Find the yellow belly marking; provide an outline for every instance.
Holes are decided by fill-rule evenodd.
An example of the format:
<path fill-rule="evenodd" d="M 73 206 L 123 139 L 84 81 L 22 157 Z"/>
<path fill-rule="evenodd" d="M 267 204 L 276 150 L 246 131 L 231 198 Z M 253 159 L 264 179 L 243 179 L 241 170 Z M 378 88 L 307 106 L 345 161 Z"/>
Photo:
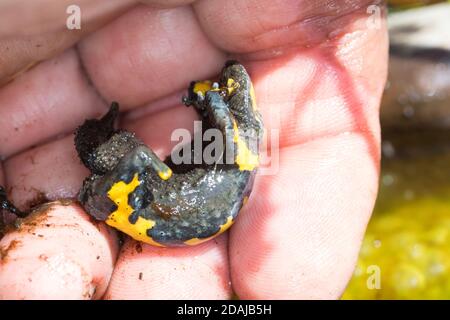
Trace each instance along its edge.
<path fill-rule="evenodd" d="M 229 216 L 226 222 L 222 225 L 220 227 L 219 231 L 212 235 L 212 236 L 205 238 L 193 238 L 188 240 L 184 242 L 187 245 L 196 245 L 207 241 L 219 235 L 224 232 L 233 224 L 233 220 L 232 216 Z"/>
<path fill-rule="evenodd" d="M 251 171 L 258 167 L 259 163 L 259 159 L 258 155 L 253 153 L 247 146 L 246 142 L 239 136 L 239 130 L 235 121 L 233 121 L 233 127 L 234 135 L 233 139 L 237 146 L 237 155 L 235 160 L 239 167 L 239 170 L 243 171 L 248 170 L 246 171 Z"/>
<path fill-rule="evenodd" d="M 138 179 L 138 175 L 136 172 L 131 182 L 127 184 L 123 181 L 120 181 L 114 184 L 108 192 L 108 197 L 117 205 L 117 209 L 109 215 L 105 222 L 109 225 L 129 235 L 136 240 L 151 244 L 157 246 L 163 246 L 147 236 L 147 230 L 152 228 L 155 224 L 155 221 L 145 219 L 139 216 L 135 224 L 130 223 L 129 217 L 135 210 L 129 205 L 128 200 L 129 195 L 140 185 L 140 181 Z"/>

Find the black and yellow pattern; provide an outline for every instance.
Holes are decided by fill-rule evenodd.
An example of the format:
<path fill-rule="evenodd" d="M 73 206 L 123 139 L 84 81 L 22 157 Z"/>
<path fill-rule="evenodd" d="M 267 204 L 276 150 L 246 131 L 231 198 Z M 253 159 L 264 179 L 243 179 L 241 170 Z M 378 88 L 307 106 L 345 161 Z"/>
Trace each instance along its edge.
<path fill-rule="evenodd" d="M 84 183 L 79 198 L 88 213 L 140 241 L 159 246 L 195 245 L 206 241 L 226 231 L 232 224 L 251 192 L 255 173 L 259 164 L 259 145 L 263 131 L 263 125 L 256 105 L 254 91 L 249 77 L 243 66 L 233 60 L 224 66 L 219 82 L 205 81 L 192 82 L 184 102 L 188 106 L 193 106 L 202 116 L 205 130 L 212 128 L 219 129 L 222 134 L 224 147 L 220 157 L 213 164 L 203 161 L 199 164 L 187 164 L 175 165 L 170 158 L 163 162 L 146 146 L 129 132 L 114 130 L 114 119 L 118 116 L 117 104 L 113 103 L 110 112 L 99 120 L 88 120 L 78 129 L 75 140 L 78 153 L 83 162 L 93 173 Z"/>

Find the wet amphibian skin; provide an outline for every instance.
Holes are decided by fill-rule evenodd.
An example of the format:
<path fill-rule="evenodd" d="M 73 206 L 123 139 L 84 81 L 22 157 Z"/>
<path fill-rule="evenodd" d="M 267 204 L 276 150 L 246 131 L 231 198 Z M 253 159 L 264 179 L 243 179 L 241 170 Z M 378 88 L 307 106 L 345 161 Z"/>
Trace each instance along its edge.
<path fill-rule="evenodd" d="M 230 227 L 249 196 L 252 189 L 254 177 L 259 163 L 259 145 L 263 132 L 263 125 L 256 104 L 252 84 L 244 67 L 236 61 L 230 61 L 225 64 L 218 82 L 204 81 L 195 81 L 191 83 L 187 96 L 183 100 L 185 105 L 194 107 L 201 115 L 203 131 L 213 128 L 222 135 L 223 148 L 212 153 L 214 161 L 205 160 L 180 163 L 174 161 L 173 156 L 161 161 L 150 148 L 129 132 L 114 129 L 114 123 L 118 113 L 118 105 L 113 103 L 108 113 L 101 120 L 88 120 L 76 131 L 75 144 L 81 160 L 93 173 L 85 180 L 79 195 L 79 200 L 90 215 L 127 234 L 137 240 L 157 246 L 170 246 L 193 245 L 206 241 L 222 233 Z M 188 148 L 180 148 L 180 155 L 194 157 L 195 152 L 192 141 Z M 203 151 L 208 144 L 202 141 Z"/>

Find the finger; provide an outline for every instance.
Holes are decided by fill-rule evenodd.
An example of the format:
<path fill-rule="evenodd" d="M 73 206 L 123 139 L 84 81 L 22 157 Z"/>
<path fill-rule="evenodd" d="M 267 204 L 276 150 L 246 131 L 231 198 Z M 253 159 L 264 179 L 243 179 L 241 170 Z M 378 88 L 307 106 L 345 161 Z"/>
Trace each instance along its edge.
<path fill-rule="evenodd" d="M 27 36 L 40 35 L 60 30 L 66 29 L 66 32 L 70 30 L 67 25 L 69 14 L 73 12 L 67 9 L 74 3 L 68 0 L 43 0 L 32 2 L 21 0 L 4 0 L 0 5 L 2 18 L 0 22 L 0 37 Z M 90 25 L 109 16 L 114 13 L 133 4 L 134 1 L 102 0 L 98 0 L 90 1 L 82 0 L 77 2 L 84 27 L 84 24 Z M 16 18 L 20 13 L 21 19 Z M 47 9 L 42 12 L 42 8 Z"/>
<path fill-rule="evenodd" d="M 160 248 L 143 244 L 130 240 L 123 247 L 106 294 L 105 299 L 227 299 L 231 297 L 231 284 L 229 278 L 226 245 L 227 240 L 225 235 L 205 243 L 193 247 L 175 248 Z"/>
<path fill-rule="evenodd" d="M 367 18 L 366 10 L 368 6 L 374 2 L 370 0 L 334 3 L 333 5 L 326 4 L 322 1 L 298 0 L 278 0 L 274 1 L 264 0 L 234 0 L 225 2 L 218 0 L 203 0 L 194 3 L 194 7 L 200 23 L 208 38 L 217 46 L 229 52 L 244 53 L 257 53 L 265 58 L 279 56 L 286 49 L 310 47 L 322 43 L 326 39 L 331 39 L 345 34 L 348 24 L 354 20 L 354 13 Z"/>
<path fill-rule="evenodd" d="M 264 62 L 251 62 L 247 64 L 253 76 L 258 103 L 264 120 L 266 135 L 265 139 L 270 149 L 286 147 L 301 144 L 323 136 L 331 136 L 341 132 L 350 131 L 358 131 L 375 132 L 378 126 L 378 113 L 379 101 L 383 86 L 379 79 L 384 79 L 384 74 L 377 75 L 368 68 L 354 77 L 350 72 L 338 59 L 333 58 L 334 54 L 320 48 L 316 48 Z M 280 136 L 275 142 L 270 140 L 272 132 Z M 385 56 L 385 52 L 377 52 L 381 55 Z"/>
<path fill-rule="evenodd" d="M 302 299 L 335 298 L 339 296 L 351 275 L 358 252 L 358 248 L 376 196 L 378 172 L 373 160 L 367 151 L 367 144 L 364 136 L 354 133 L 319 139 L 294 147 L 281 149 L 279 169 L 276 175 L 260 176 L 253 191 L 253 195 L 231 231 L 230 244 L 230 261 L 233 287 L 239 297 L 245 299 L 263 298 L 268 299 Z M 292 177 L 297 177 L 292 184 Z"/>
<path fill-rule="evenodd" d="M 0 84 L 3 84 L 38 62 L 50 58 L 76 43 L 81 37 L 109 22 L 132 6 L 135 1 L 131 0 L 99 0 L 89 1 L 85 0 L 77 1 L 77 5 L 80 9 L 80 29 L 69 29 L 66 22 L 74 12 L 67 13 L 69 6 L 73 5 L 73 1 L 65 0 L 18 1 L 14 0 L 7 0 L 0 3 Z"/>
<path fill-rule="evenodd" d="M 89 175 L 89 172 L 81 163 L 74 147 L 73 135 L 71 134 L 65 137 L 31 149 L 10 158 L 4 162 L 4 168 L 8 174 L 7 179 L 8 193 L 10 194 L 12 202 L 21 210 L 28 210 L 33 207 L 51 200 L 70 198 L 75 198 L 82 185 L 83 179 Z"/>
<path fill-rule="evenodd" d="M 201 79 L 215 74 L 221 67 L 224 55 L 209 43 L 198 24 L 190 6 L 167 9 L 157 9 L 142 5 L 130 11 L 104 28 L 93 34 L 80 43 L 80 53 L 87 71 L 96 87 L 106 100 L 118 100 L 124 108 L 136 107 L 150 101 L 158 99 L 185 88 L 192 79 L 193 74 Z"/>
<path fill-rule="evenodd" d="M 0 153 L 1 157 L 7 157 L 29 147 L 43 142 L 63 133 L 70 133 L 87 118 L 99 116 L 106 110 L 106 106 L 86 80 L 76 54 L 72 49 L 59 56 L 40 64 L 4 87 L 0 91 L 0 142 Z"/>
<path fill-rule="evenodd" d="M 6 234 L 0 241 L 1 262 L 0 267 L 0 299 L 95 299 L 101 297 L 105 291 L 112 271 L 118 247 L 117 241 L 113 233 L 102 224 L 95 223 L 76 205 L 72 203 L 59 204 L 53 203 L 45 206 L 25 219 L 17 229 Z"/>
<path fill-rule="evenodd" d="M 161 8 L 167 8 L 176 7 L 189 4 L 195 1 L 196 0 L 140 0 L 141 3 L 148 4 Z"/>

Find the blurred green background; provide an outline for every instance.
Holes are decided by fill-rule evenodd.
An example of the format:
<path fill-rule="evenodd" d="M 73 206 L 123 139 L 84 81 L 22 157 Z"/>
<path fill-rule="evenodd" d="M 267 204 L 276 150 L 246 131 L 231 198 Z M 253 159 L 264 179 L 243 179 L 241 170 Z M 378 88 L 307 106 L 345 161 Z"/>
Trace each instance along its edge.
<path fill-rule="evenodd" d="M 389 74 L 381 109 L 382 139 L 382 163 L 379 194 L 373 217 L 369 224 L 354 274 L 342 299 L 450 299 L 450 24 L 450 1 L 431 5 L 439 1 L 415 1 L 397 0 L 389 2 L 389 18 L 391 45 Z"/>

